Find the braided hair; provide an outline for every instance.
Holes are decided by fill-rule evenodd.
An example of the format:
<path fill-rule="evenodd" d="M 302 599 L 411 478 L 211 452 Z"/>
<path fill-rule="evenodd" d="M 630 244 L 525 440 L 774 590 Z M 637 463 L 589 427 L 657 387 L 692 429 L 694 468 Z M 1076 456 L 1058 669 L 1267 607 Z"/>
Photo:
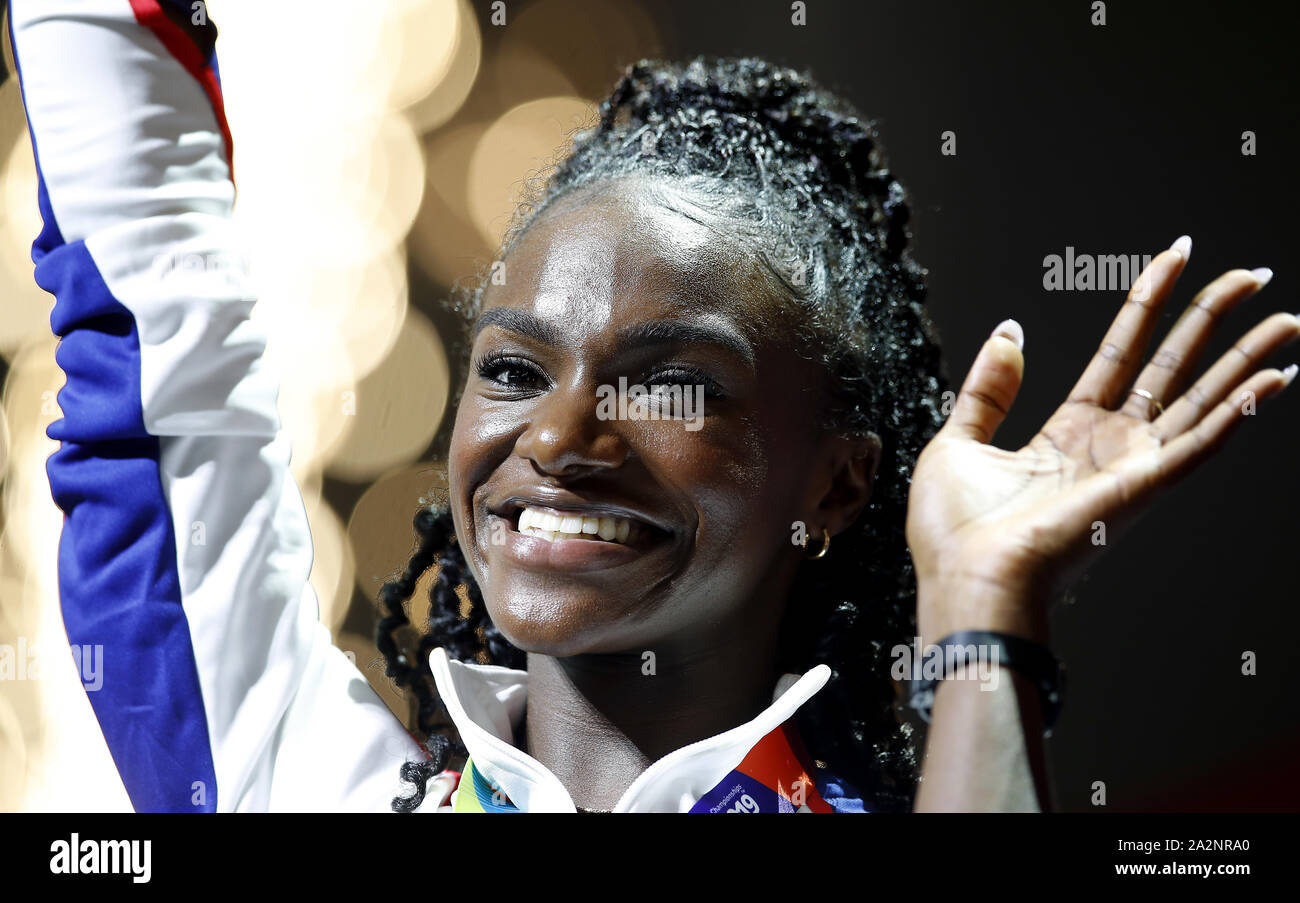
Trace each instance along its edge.
<path fill-rule="evenodd" d="M 799 566 L 782 626 L 780 668 L 799 674 L 821 662 L 832 667 L 832 679 L 795 717 L 812 755 L 878 810 L 909 810 L 917 782 L 917 741 L 911 724 L 901 718 L 889 670 L 891 649 L 915 634 L 916 584 L 904 533 L 908 487 L 919 452 L 942 424 L 941 401 L 948 386 L 936 334 L 924 307 L 926 271 L 910 257 L 907 195 L 888 167 L 874 124 L 802 73 L 753 58 L 700 58 L 685 64 L 643 60 L 629 67 L 600 108 L 595 126 L 575 133 L 571 150 L 530 181 L 503 240 L 502 259 L 540 214 L 581 188 L 635 175 L 670 204 L 686 194 L 699 202 L 690 215 L 712 217 L 752 253 L 785 314 L 780 325 L 826 369 L 830 383 L 820 423 L 842 435 L 878 434 L 883 451 L 868 508 L 836 539 L 834 555 Z M 404 572 L 382 588 L 379 642 L 392 679 L 418 696 L 418 729 L 428 740 L 429 760 L 402 767 L 414 791 L 393 801 L 394 810 L 409 811 L 423 803 L 425 782 L 465 751 L 449 727 L 429 674 L 428 651 L 441 644 L 452 658 L 523 668 L 524 656 L 494 628 L 459 548 L 447 505 L 430 505 L 416 515 L 417 550 Z M 420 640 L 415 664 L 402 656 L 393 635 L 409 624 L 402 606 L 428 567 L 437 566 L 428 631 Z M 481 308 L 485 279 L 457 292 L 452 300 L 468 330 Z"/>

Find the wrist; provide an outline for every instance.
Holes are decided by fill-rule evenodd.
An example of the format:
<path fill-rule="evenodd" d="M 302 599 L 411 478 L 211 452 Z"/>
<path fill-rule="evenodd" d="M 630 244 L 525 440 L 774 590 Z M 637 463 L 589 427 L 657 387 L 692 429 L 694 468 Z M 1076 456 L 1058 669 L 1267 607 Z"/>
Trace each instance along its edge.
<path fill-rule="evenodd" d="M 951 633 L 969 630 L 985 630 L 1009 634 L 1046 645 L 1050 639 L 1045 607 L 1032 591 L 996 581 L 965 579 L 918 579 L 917 626 L 923 644 L 936 643 Z"/>

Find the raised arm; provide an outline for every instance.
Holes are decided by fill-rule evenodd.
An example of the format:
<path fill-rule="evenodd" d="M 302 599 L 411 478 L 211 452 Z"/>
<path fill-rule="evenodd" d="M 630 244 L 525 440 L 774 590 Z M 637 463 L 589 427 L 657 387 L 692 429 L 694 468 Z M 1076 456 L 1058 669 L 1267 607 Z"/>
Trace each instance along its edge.
<path fill-rule="evenodd" d="M 39 174 L 39 204 L 45 225 L 33 246 L 36 281 L 57 299 L 51 317 L 67 382 L 58 397 L 64 416 L 48 429 L 61 446 L 46 465 L 54 498 L 65 514 L 58 573 L 63 617 L 72 644 L 103 644 L 104 680 L 89 698 L 136 811 L 385 810 L 400 788 L 399 765 L 422 752 L 330 637 L 308 581 L 312 552 L 303 502 L 289 470 L 290 449 L 276 412 L 277 380 L 264 361 L 265 337 L 248 318 L 254 302 L 230 219 L 234 197 L 229 140 L 213 48 L 216 34 L 200 4 L 167 0 L 11 0 L 11 33 Z"/>
<path fill-rule="evenodd" d="M 938 643 L 955 631 L 987 630 L 1046 643 L 1046 604 L 1071 585 L 1097 552 L 1091 538 L 1102 524 L 1110 546 L 1161 490 L 1170 487 L 1215 452 L 1256 406 L 1285 389 L 1297 373 L 1295 364 L 1283 370 L 1264 367 L 1273 353 L 1300 335 L 1300 317 L 1280 311 L 1262 320 L 1198 379 L 1194 369 L 1222 316 L 1265 286 L 1271 271 L 1237 269 L 1224 273 L 1197 294 L 1149 362 L 1142 362 L 1159 317 L 1190 254 L 1191 240 L 1184 237 L 1154 259 L 1138 279 L 1073 391 L 1027 446 L 1012 452 L 990 444 L 1020 388 L 1024 370 L 1023 333 L 1014 321 L 1004 321 L 983 346 L 964 383 L 949 420 L 919 458 L 909 501 L 907 532 L 918 579 L 918 626 L 925 643 Z M 917 810 L 1028 810 L 1048 808 L 1038 691 L 1013 671 L 991 691 L 972 680 L 941 680 L 935 695 Z"/>

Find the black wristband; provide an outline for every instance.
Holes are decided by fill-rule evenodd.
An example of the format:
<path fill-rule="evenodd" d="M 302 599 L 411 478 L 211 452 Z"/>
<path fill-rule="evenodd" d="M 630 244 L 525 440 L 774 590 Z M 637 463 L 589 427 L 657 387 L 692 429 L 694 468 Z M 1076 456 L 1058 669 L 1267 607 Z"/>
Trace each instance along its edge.
<path fill-rule="evenodd" d="M 942 639 L 936 646 L 942 650 L 942 664 L 940 677 L 911 681 L 910 705 L 929 723 L 934 696 L 939 681 L 948 677 L 958 666 L 976 662 L 978 658 L 950 654 L 949 647 L 981 647 L 997 649 L 997 664 L 1010 667 L 1028 679 L 1038 688 L 1042 704 L 1044 733 L 1049 737 L 1062 707 L 1066 681 L 1065 666 L 1043 645 L 1014 635 L 981 630 L 956 632 Z"/>

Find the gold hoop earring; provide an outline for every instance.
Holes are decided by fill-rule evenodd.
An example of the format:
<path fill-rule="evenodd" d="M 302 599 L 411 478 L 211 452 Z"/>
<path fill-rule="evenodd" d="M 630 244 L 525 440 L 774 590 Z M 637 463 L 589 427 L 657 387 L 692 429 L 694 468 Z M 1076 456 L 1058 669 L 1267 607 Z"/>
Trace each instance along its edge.
<path fill-rule="evenodd" d="M 805 553 L 805 557 L 811 560 L 818 560 L 822 558 L 827 554 L 830 544 L 831 537 L 828 529 L 823 528 L 823 540 L 821 548 L 815 555 L 807 555 L 806 550 L 806 537 L 804 543 Z"/>

